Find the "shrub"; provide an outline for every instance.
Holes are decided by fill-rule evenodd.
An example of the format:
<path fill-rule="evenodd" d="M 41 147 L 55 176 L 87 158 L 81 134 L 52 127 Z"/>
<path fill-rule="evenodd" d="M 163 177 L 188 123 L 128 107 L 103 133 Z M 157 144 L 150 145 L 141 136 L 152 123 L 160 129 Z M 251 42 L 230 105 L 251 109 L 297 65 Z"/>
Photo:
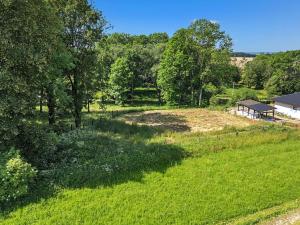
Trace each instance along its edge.
<path fill-rule="evenodd" d="M 229 99 L 228 98 L 220 97 L 216 95 L 215 95 L 211 97 L 210 101 L 210 105 L 212 106 L 227 105 L 229 101 Z"/>
<path fill-rule="evenodd" d="M 0 166 L 2 167 L 0 177 L 0 182 L 1 186 L 0 193 L 0 202 L 8 201 L 16 199 L 27 194 L 29 190 L 30 183 L 32 183 L 38 172 L 28 163 L 23 160 L 18 152 L 13 149 L 8 155 L 15 155 L 5 163 L 5 165 Z"/>
<path fill-rule="evenodd" d="M 56 133 L 49 129 L 46 129 L 42 127 L 37 125 L 28 124 L 21 127 L 17 142 L 16 143 L 16 147 L 21 150 L 21 155 L 24 156 L 27 161 L 39 169 L 48 169 L 52 164 L 56 162 L 57 158 L 56 159 L 58 137 Z"/>
<path fill-rule="evenodd" d="M 248 99 L 257 100 L 258 100 L 258 98 L 255 90 L 247 88 L 242 88 L 240 89 L 235 91 L 235 93 L 233 95 L 231 102 L 232 105 L 236 104 L 236 102 Z"/>

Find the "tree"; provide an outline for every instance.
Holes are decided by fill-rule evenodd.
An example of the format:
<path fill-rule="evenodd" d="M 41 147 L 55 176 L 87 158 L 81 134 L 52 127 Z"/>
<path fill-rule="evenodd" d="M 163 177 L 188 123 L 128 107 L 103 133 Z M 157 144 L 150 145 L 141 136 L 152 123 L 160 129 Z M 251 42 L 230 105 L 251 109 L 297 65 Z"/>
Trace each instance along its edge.
<path fill-rule="evenodd" d="M 190 35 L 190 31 L 186 29 L 182 29 L 177 31 L 168 44 L 162 58 L 159 69 L 158 74 L 158 84 L 162 91 L 163 99 L 169 104 L 189 104 L 191 100 L 187 99 L 190 94 L 194 77 L 193 76 L 193 70 L 196 64 L 195 58 L 193 58 L 193 53 L 196 54 L 195 50 L 194 43 Z"/>
<path fill-rule="evenodd" d="M 48 121 L 49 125 L 54 125 L 56 121 L 56 112 L 59 105 L 62 108 L 66 108 L 70 100 L 67 95 L 67 91 L 66 82 L 65 83 L 63 72 L 66 70 L 73 68 L 74 64 L 73 66 L 71 55 L 65 51 L 64 45 L 58 45 L 55 51 L 51 61 L 49 63 L 47 75 L 47 79 L 42 83 L 42 89 L 46 90 L 45 95 L 47 99 L 48 115 Z"/>
<path fill-rule="evenodd" d="M 128 58 L 124 57 L 120 58 L 118 58 L 111 68 L 111 73 L 109 81 L 111 93 L 114 97 L 116 104 L 124 104 L 124 103 L 128 98 L 129 93 L 131 89 L 134 77 L 134 73 L 132 72 L 129 64 L 130 64 Z"/>
<path fill-rule="evenodd" d="M 278 69 L 274 72 L 272 76 L 268 81 L 266 85 L 266 88 L 270 96 L 277 95 L 283 95 L 292 93 L 300 91 L 300 64 L 298 63 L 297 63 L 292 66 L 286 71 L 284 71 L 280 69 Z"/>
<path fill-rule="evenodd" d="M 148 83 L 153 85 L 155 87 L 157 95 L 158 101 L 161 105 L 162 101 L 161 92 L 160 88 L 158 84 L 158 79 L 159 65 L 161 61 L 162 57 L 166 47 L 166 43 L 159 43 L 149 47 L 149 54 L 151 57 L 149 58 L 151 62 L 151 66 L 149 74 L 147 80 L 148 78 Z"/>
<path fill-rule="evenodd" d="M 105 88 L 107 93 L 111 92 L 108 83 L 110 73 L 110 69 L 113 63 L 119 58 L 125 57 L 129 62 L 129 66 L 134 75 L 133 83 L 131 83 L 131 88 L 127 98 L 132 98 L 135 87 L 156 87 L 158 95 L 158 99 L 161 100 L 160 95 L 160 91 L 156 82 L 157 76 L 158 66 L 167 41 L 169 36 L 165 33 L 156 33 L 148 35 L 132 35 L 121 33 L 115 33 L 107 36 L 99 42 L 97 44 L 99 70 L 98 74 L 103 73 L 100 77 L 101 81 L 101 85 Z"/>
<path fill-rule="evenodd" d="M 53 58 L 57 44 L 61 26 L 49 4 L 43 0 L 31 0 L 25 1 L 17 0 L 13 1 L 5 0 L 0 1 L 0 92 L 0 142 L 2 147 L 15 146 L 17 139 L 22 139 L 22 127 L 26 124 L 30 124 L 28 118 L 35 116 L 35 108 L 38 103 L 38 97 L 43 81 L 48 79 L 49 64 Z"/>
<path fill-rule="evenodd" d="M 243 73 L 242 80 L 248 87 L 253 87 L 258 89 L 265 88 L 267 89 L 270 95 L 287 94 L 292 93 L 299 90 L 299 73 L 300 51 L 287 51 L 273 54 L 263 55 L 259 55 L 252 61 L 247 64 Z"/>
<path fill-rule="evenodd" d="M 167 43 L 169 39 L 169 37 L 167 33 L 152 33 L 154 34 L 150 34 L 148 38 L 149 38 L 149 42 L 152 44 L 156 44 Z"/>
<path fill-rule="evenodd" d="M 247 87 L 252 88 L 250 87 L 257 89 L 262 89 L 270 77 L 272 72 L 271 69 L 269 61 L 270 56 L 260 55 L 262 56 L 258 56 L 252 61 L 247 63 L 244 69 L 242 77 L 243 77 L 243 82 Z"/>
<path fill-rule="evenodd" d="M 181 29 L 175 33 L 175 34 L 168 43 L 162 59 L 158 75 L 158 83 L 161 88 L 164 99 L 167 103 L 176 104 L 202 105 L 203 91 L 205 86 L 218 80 L 217 85 L 224 79 L 221 77 L 216 78 L 216 67 L 226 66 L 230 66 L 231 38 L 222 31 L 220 31 L 220 25 L 203 19 L 194 21 L 187 29 Z"/>
<path fill-rule="evenodd" d="M 67 49 L 72 56 L 74 67 L 71 69 L 64 72 L 68 80 L 71 89 L 71 93 L 73 104 L 73 110 L 72 110 L 75 120 L 76 127 L 80 127 L 81 123 L 81 113 L 86 92 L 87 84 L 89 84 L 93 78 L 93 74 L 95 74 L 97 59 L 96 51 L 95 50 L 96 42 L 102 38 L 104 32 L 107 27 L 107 23 L 103 17 L 102 13 L 98 11 L 86 0 L 49 0 L 57 10 L 57 13 L 61 18 L 63 22 L 64 28 L 63 40 Z"/>
<path fill-rule="evenodd" d="M 200 107 L 202 103 L 203 91 L 203 87 L 207 84 L 211 82 L 211 76 L 215 74 L 212 73 L 212 65 L 218 64 L 219 62 L 212 58 L 218 58 L 218 54 L 220 55 L 219 59 L 223 59 L 220 64 L 224 62 L 223 60 L 229 65 L 229 60 L 232 44 L 231 38 L 224 33 L 226 32 L 220 30 L 220 25 L 217 23 L 209 21 L 205 19 L 199 19 L 201 20 L 196 20 L 188 27 L 191 31 L 192 37 L 197 44 L 198 49 L 196 73 L 198 77 L 198 80 L 199 84 L 197 86 L 199 96 L 198 100 L 198 104 Z"/>

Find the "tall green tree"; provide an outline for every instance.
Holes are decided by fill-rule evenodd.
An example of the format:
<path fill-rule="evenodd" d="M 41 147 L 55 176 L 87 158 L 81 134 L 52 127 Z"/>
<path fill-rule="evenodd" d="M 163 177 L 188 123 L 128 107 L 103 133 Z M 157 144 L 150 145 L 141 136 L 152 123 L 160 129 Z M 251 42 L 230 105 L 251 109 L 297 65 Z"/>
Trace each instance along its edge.
<path fill-rule="evenodd" d="M 209 87 L 208 84 L 223 80 L 223 78 L 221 77 L 216 78 L 217 73 L 215 68 L 221 65 L 223 66 L 230 66 L 230 53 L 232 44 L 230 37 L 220 30 L 220 25 L 204 19 L 195 21 L 186 29 L 181 29 L 175 33 L 175 34 L 168 43 L 162 59 L 158 75 L 158 83 L 162 90 L 162 93 L 165 101 L 170 104 L 182 104 L 197 105 L 201 106 L 204 95 L 205 87 Z M 218 82 L 214 85 L 218 85 Z"/>
<path fill-rule="evenodd" d="M 292 93 L 296 92 L 300 92 L 300 63 L 295 63 L 292 65 L 287 70 L 277 69 L 277 70 L 273 72 L 272 76 L 268 81 L 266 84 L 266 91 L 267 89 L 269 95 L 271 96 L 278 95 L 283 95 Z"/>
<path fill-rule="evenodd" d="M 258 89 L 262 89 L 272 74 L 272 69 L 269 61 L 270 57 L 265 55 L 259 55 L 252 61 L 247 63 L 242 74 L 243 82 L 247 87 L 252 88 Z"/>
<path fill-rule="evenodd" d="M 134 77 L 130 92 L 128 94 L 128 98 L 131 97 L 133 92 L 136 87 L 156 87 L 158 95 L 157 96 L 160 101 L 160 92 L 156 81 L 157 77 L 158 66 L 167 41 L 169 36 L 165 33 L 156 33 L 148 35 L 132 35 L 121 33 L 114 33 L 107 36 L 98 43 L 97 47 L 98 55 L 99 73 L 103 73 L 100 77 L 102 87 L 105 87 L 108 93 L 110 92 L 110 86 L 107 84 L 110 76 L 110 69 L 113 63 L 119 58 L 125 57 L 129 62 L 130 69 L 134 75 Z"/>
<path fill-rule="evenodd" d="M 242 79 L 243 83 L 250 87 L 259 89 L 266 88 L 270 95 L 287 94 L 292 93 L 299 90 L 299 81 L 300 77 L 299 73 L 300 51 L 290 51 L 258 56 L 252 61 L 247 64 L 244 71 L 243 70 Z"/>
<path fill-rule="evenodd" d="M 64 70 L 68 70 L 73 68 L 72 58 L 70 54 L 66 51 L 63 44 L 57 46 L 56 51 L 53 56 L 51 61 L 49 63 L 47 74 L 47 79 L 44 80 L 42 86 L 42 90 L 45 90 L 45 96 L 47 100 L 48 114 L 48 121 L 49 125 L 54 125 L 56 121 L 57 113 L 58 108 L 67 108 L 70 101 L 70 99 L 67 94 L 67 86 L 64 77 Z"/>
<path fill-rule="evenodd" d="M 72 69 L 65 71 L 65 74 L 70 86 L 73 103 L 73 107 L 72 111 L 75 119 L 75 123 L 76 127 L 80 127 L 81 123 L 81 113 L 87 90 L 88 84 L 92 82 L 93 76 L 95 74 L 97 59 L 96 50 L 96 42 L 100 40 L 103 36 L 104 32 L 107 27 L 107 23 L 101 12 L 97 10 L 86 0 L 49 0 L 57 10 L 57 14 L 63 22 L 64 29 L 63 38 L 66 47 L 70 54 L 72 54 L 74 67 Z"/>
<path fill-rule="evenodd" d="M 116 104 L 124 104 L 125 102 L 128 98 L 130 91 L 131 93 L 134 77 L 134 73 L 133 73 L 131 68 L 130 67 L 130 62 L 128 58 L 126 57 L 122 57 L 117 59 L 111 68 L 111 72 L 109 82 L 110 90 L 111 94 L 114 98 Z"/>
<path fill-rule="evenodd" d="M 52 9 L 46 1 L 42 0 L 29 0 L 25 1 L 19 0 L 2 0 L 0 3 L 0 101 L 0 142 L 1 146 L 15 146 L 16 140 L 22 138 L 22 127 L 30 122 L 27 120 L 35 116 L 35 108 L 38 103 L 38 97 L 43 81 L 48 79 L 49 65 L 53 58 L 61 29 L 60 23 Z"/>

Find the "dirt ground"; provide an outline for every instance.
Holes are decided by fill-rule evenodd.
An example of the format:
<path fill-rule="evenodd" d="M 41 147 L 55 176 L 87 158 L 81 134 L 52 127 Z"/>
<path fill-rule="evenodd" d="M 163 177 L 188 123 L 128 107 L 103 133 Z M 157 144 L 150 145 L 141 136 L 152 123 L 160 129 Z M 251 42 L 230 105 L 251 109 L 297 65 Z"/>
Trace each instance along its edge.
<path fill-rule="evenodd" d="M 145 125 L 158 127 L 169 130 L 176 131 L 202 132 L 220 130 L 227 126 L 231 127 L 235 127 L 239 128 L 249 126 L 259 122 L 244 118 L 235 116 L 225 112 L 217 111 L 213 111 L 205 109 L 176 109 L 174 110 L 159 110 L 149 111 L 134 113 L 130 113 L 122 116 L 121 119 L 126 121 L 128 123 L 133 123 L 141 125 Z"/>
<path fill-rule="evenodd" d="M 295 225 L 300 225 L 300 209 L 297 210 L 284 215 L 278 217 L 268 222 L 261 224 L 262 225 Z"/>

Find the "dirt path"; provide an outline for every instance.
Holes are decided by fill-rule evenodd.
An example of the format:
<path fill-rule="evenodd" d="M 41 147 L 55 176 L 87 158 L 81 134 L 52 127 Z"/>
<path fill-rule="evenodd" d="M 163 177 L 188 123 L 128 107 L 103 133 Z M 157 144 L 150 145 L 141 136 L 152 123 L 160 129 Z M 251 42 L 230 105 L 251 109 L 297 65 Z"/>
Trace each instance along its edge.
<path fill-rule="evenodd" d="M 262 224 L 263 225 L 300 225 L 300 209 L 293 211 L 292 212 L 278 217 L 272 220 Z"/>

